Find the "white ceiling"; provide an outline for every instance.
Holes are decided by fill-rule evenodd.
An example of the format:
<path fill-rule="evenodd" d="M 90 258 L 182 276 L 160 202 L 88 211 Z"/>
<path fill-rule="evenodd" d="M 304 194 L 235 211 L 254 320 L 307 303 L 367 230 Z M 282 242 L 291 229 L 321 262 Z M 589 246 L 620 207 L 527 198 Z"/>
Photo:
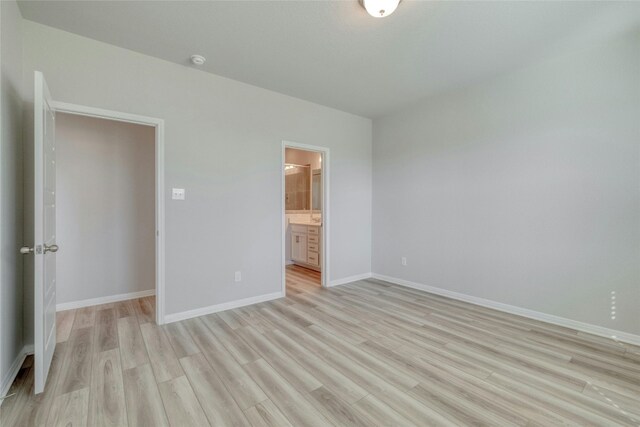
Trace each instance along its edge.
<path fill-rule="evenodd" d="M 94 1 L 21 1 L 20 8 L 24 18 L 118 46 L 189 66 L 188 57 L 195 52 L 208 58 L 202 70 L 367 117 L 379 117 L 434 93 L 486 78 L 545 54 L 562 42 L 590 29 L 605 16 L 633 5 L 607 2 L 437 2 L 404 0 L 393 15 L 383 19 L 375 19 L 366 14 L 356 0 L 330 1 L 211 1 L 207 2 L 131 1 L 108 2 Z"/>

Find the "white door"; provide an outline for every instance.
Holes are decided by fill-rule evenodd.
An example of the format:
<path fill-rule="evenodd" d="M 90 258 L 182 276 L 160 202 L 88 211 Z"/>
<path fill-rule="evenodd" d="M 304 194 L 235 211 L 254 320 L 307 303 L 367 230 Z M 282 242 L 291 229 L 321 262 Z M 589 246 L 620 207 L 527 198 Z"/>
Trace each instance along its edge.
<path fill-rule="evenodd" d="M 34 265 L 35 341 L 34 345 L 35 363 L 35 393 L 41 393 L 44 388 L 56 343 L 56 253 L 58 248 L 55 243 L 56 239 L 55 186 L 56 174 L 55 151 L 55 115 L 52 105 L 52 99 L 42 73 L 35 71 L 34 122 L 34 161 L 34 192 L 35 196 L 34 207 L 35 214 L 34 223 Z"/>

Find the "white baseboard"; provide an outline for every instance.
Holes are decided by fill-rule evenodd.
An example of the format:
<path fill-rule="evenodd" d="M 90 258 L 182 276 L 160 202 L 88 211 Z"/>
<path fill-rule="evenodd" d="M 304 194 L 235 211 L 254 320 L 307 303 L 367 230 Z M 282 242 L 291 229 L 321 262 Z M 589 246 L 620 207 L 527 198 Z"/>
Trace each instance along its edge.
<path fill-rule="evenodd" d="M 372 273 L 368 272 L 370 273 L 362 273 L 364 274 L 355 275 L 343 278 L 330 281 L 327 287 L 332 287 L 342 285 L 353 282 L 370 278 L 372 277 Z"/>
<path fill-rule="evenodd" d="M 549 314 L 481 298 L 405 280 L 379 274 L 373 273 L 371 277 L 402 286 L 420 290 L 481 306 L 529 318 L 591 334 L 635 345 L 640 345 L 640 335 L 619 331 L 596 325 L 565 318 Z"/>
<path fill-rule="evenodd" d="M 0 384 L 0 397 L 4 397 L 8 392 L 20 369 L 27 355 L 30 354 L 29 349 L 30 347 L 32 351 L 32 346 L 24 346 L 14 360 L 9 369 L 2 378 Z M 1 406 L 4 400 L 0 398 L 0 404 Z"/>
<path fill-rule="evenodd" d="M 242 299 L 196 309 L 172 314 L 166 314 L 164 318 L 165 323 L 170 323 L 188 319 L 227 310 L 268 301 L 285 297 L 284 293 L 280 291 L 278 292 L 252 297 Z"/>
<path fill-rule="evenodd" d="M 56 311 L 61 311 L 86 307 L 133 299 L 141 298 L 149 296 L 155 295 L 155 288 L 150 290 L 109 296 L 62 303 L 56 305 Z"/>

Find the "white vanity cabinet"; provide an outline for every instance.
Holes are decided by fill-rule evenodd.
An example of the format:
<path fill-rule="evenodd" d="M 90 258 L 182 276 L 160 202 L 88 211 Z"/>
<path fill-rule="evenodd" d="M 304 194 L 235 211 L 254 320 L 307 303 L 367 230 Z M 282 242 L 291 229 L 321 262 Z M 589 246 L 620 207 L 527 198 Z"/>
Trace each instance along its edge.
<path fill-rule="evenodd" d="M 291 237 L 292 237 L 291 250 L 291 257 L 294 262 L 306 262 L 308 250 L 307 245 L 307 235 L 306 230 L 304 233 L 300 232 L 292 232 Z"/>
<path fill-rule="evenodd" d="M 320 271 L 321 261 L 320 257 L 321 251 L 321 238 L 320 225 L 291 224 L 291 258 L 294 263 Z"/>

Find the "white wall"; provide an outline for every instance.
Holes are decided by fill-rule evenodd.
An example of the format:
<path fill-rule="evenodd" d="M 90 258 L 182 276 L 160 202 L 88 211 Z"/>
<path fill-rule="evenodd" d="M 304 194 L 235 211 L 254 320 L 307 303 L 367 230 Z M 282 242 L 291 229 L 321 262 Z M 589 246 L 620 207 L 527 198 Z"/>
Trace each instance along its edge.
<path fill-rule="evenodd" d="M 636 31 L 549 58 L 486 83 L 434 97 L 398 113 L 374 122 L 373 271 L 381 274 L 630 333 L 640 334 L 640 119 L 640 32 Z M 610 319 L 610 291 L 617 292 L 617 319 Z M 401 266 L 402 255 L 409 259 L 406 268 Z"/>
<path fill-rule="evenodd" d="M 153 127 L 67 114 L 58 114 L 56 119 L 57 201 L 57 243 L 60 249 L 57 255 L 57 304 L 155 289 L 155 131 Z"/>
<path fill-rule="evenodd" d="M 0 395 L 4 392 L 4 388 L 11 379 L 10 367 L 20 355 L 23 347 L 23 303 L 22 280 L 22 255 L 17 251 L 22 245 L 23 216 L 22 171 L 22 95 L 21 91 L 22 55 L 22 45 L 20 29 L 21 16 L 16 3 L 12 1 L 1 1 L 0 6 L 0 136 L 1 140 L 0 153 L 0 339 Z"/>
<path fill-rule="evenodd" d="M 332 243 L 331 280 L 369 272 L 371 256 L 371 121 L 367 119 L 88 39 L 24 20 L 24 86 L 27 99 L 32 99 L 32 74 L 35 69 L 42 71 L 56 100 L 161 118 L 165 120 L 166 144 L 165 158 L 166 184 L 166 310 L 168 314 L 281 291 L 281 140 L 287 140 L 328 147 L 331 151 L 331 239 Z M 172 201 L 169 196 L 171 187 L 186 188 L 186 201 Z M 242 270 L 243 282 L 234 283 L 235 270 Z"/>

